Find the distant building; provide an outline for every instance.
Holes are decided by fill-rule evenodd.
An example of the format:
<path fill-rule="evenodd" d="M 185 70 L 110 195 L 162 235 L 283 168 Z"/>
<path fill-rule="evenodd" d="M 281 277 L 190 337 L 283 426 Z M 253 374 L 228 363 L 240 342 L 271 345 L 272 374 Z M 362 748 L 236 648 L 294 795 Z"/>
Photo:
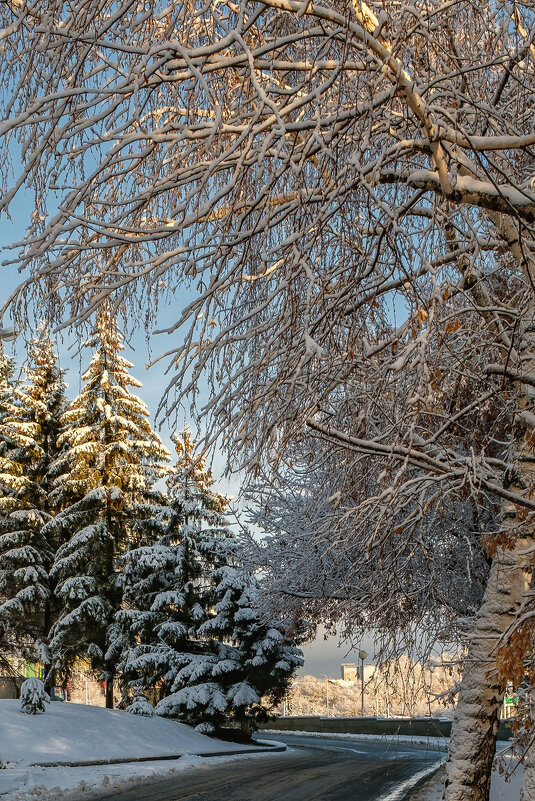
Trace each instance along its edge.
<path fill-rule="evenodd" d="M 351 682 L 355 682 L 360 675 L 360 672 L 357 668 L 356 663 L 343 663 L 341 666 L 341 676 L 342 680 Z"/>
<path fill-rule="evenodd" d="M 350 683 L 360 682 L 362 677 L 362 670 L 360 665 L 358 666 L 354 663 L 342 663 L 341 668 L 341 680 Z M 366 664 L 364 667 L 364 679 L 365 683 L 369 682 L 373 676 L 375 671 L 375 665 L 371 664 Z"/>
<path fill-rule="evenodd" d="M 44 678 L 44 668 L 41 664 L 33 662 L 21 657 L 13 657 L 4 657 L 0 666 L 0 699 L 17 699 L 20 695 L 20 688 L 25 679 L 30 677 L 39 678 Z"/>
<path fill-rule="evenodd" d="M 22 677 L 10 676 L 0 676 L 0 699 L 15 699 L 19 697 L 20 693 L 20 687 L 23 681 Z"/>

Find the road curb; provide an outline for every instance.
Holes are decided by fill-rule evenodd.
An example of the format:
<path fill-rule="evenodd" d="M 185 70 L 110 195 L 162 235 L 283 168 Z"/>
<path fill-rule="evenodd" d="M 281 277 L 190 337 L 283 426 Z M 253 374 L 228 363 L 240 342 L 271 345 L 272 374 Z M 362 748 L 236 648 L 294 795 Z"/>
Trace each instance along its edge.
<path fill-rule="evenodd" d="M 157 761 L 174 761 L 186 756 L 197 756 L 203 758 L 219 757 L 240 755 L 245 756 L 255 753 L 269 753 L 282 752 L 286 750 L 286 745 L 279 744 L 276 746 L 267 746 L 251 747 L 246 750 L 235 750 L 220 752 L 208 752 L 151 756 L 128 758 L 116 758 L 104 760 L 70 761 L 63 761 L 57 760 L 50 762 L 31 763 L 28 767 L 83 767 L 146 762 Z"/>

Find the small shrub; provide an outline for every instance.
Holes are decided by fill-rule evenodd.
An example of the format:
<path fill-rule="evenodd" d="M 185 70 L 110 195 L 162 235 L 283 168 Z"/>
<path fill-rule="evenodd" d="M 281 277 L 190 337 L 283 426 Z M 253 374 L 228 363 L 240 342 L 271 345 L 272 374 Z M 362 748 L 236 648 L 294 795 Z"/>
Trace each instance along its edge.
<path fill-rule="evenodd" d="M 195 731 L 205 735 L 212 735 L 215 731 L 215 727 L 211 723 L 207 722 L 203 722 L 195 727 Z"/>
<path fill-rule="evenodd" d="M 131 714 L 139 715 L 144 716 L 153 716 L 155 713 L 153 708 L 148 702 L 145 696 L 141 693 L 137 693 L 134 697 L 133 702 L 127 707 L 127 711 Z"/>
<path fill-rule="evenodd" d="M 29 678 L 24 681 L 21 687 L 21 710 L 26 713 L 34 715 L 40 712 L 45 712 L 45 702 L 49 703 L 50 699 L 45 690 L 43 682 L 36 678 Z"/>

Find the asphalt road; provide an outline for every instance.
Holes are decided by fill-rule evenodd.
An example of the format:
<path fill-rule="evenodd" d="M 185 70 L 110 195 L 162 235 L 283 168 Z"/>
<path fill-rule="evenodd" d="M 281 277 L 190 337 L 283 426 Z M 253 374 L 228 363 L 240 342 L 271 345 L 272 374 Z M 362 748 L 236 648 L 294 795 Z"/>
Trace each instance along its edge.
<path fill-rule="evenodd" d="M 439 753 L 393 743 L 320 738 L 295 737 L 290 735 L 262 735 L 260 739 L 272 739 L 286 742 L 292 750 L 282 753 L 194 766 L 172 777 L 143 783 L 138 786 L 98 797 L 98 801 L 401 801 L 414 783 L 414 779 L 432 767 L 440 757 Z"/>

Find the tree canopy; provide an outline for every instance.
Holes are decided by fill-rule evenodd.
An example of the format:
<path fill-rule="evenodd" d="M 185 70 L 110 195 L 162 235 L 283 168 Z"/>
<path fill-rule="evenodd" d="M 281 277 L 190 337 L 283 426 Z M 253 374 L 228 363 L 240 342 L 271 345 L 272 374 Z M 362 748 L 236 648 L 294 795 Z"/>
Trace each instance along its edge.
<path fill-rule="evenodd" d="M 471 634 L 471 687 L 494 721 L 507 673 L 535 672 L 531 631 L 535 414 L 535 194 L 533 190 L 535 23 L 533 4 L 503 0 L 420 0 L 406 5 L 393 2 L 265 0 L 207 4 L 86 0 L 77 3 L 13 0 L 2 5 L 4 158 L 0 169 L 5 191 L 0 206 L 6 209 L 22 186 L 33 186 L 36 202 L 28 230 L 13 259 L 32 273 L 10 302 L 19 319 L 25 315 L 24 299 L 48 304 L 55 319 L 84 323 L 106 298 L 116 310 L 143 299 L 151 326 L 161 298 L 192 286 L 196 296 L 167 329 L 172 338 L 167 354 L 175 370 L 170 382 L 180 396 L 196 390 L 205 370 L 210 387 L 208 441 L 222 434 L 231 467 L 244 467 L 255 477 L 268 461 L 277 465 L 311 435 L 331 444 L 343 468 L 345 453 L 360 456 L 353 516 L 371 521 L 370 545 L 411 549 L 417 545 L 429 512 L 468 502 L 476 516 L 490 509 L 495 521 L 480 538 L 492 563 L 486 591 Z M 486 754 L 482 774 L 448 774 L 448 799 L 486 798 L 493 737 L 462 715 L 452 749 Z M 178 401 L 172 393 L 161 407 L 172 411 Z M 489 682 L 489 663 L 498 666 Z"/>

